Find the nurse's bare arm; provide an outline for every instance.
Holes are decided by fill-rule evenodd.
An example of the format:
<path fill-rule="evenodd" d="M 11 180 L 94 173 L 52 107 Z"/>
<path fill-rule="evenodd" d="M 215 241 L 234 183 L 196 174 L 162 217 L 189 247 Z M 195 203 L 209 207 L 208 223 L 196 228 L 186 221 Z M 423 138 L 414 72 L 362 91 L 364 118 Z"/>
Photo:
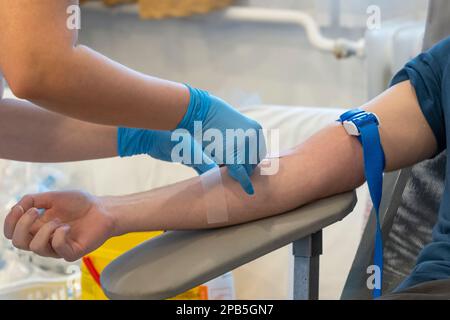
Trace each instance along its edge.
<path fill-rule="evenodd" d="M 0 5 L 0 68 L 16 96 L 31 101 L 47 109 L 81 120 L 107 125 L 154 129 L 174 129 L 184 116 L 189 102 L 189 93 L 187 88 L 183 85 L 151 77 L 127 68 L 84 46 L 77 44 L 78 32 L 67 27 L 67 22 L 70 16 L 67 12 L 68 7 L 79 3 L 74 0 L 1 0 Z"/>
<path fill-rule="evenodd" d="M 44 110 L 28 102 L 10 99 L 2 99 L 0 103 L 0 158 L 12 160 L 35 162 L 59 162 L 97 159 L 117 156 L 117 128 L 83 122 Z"/>

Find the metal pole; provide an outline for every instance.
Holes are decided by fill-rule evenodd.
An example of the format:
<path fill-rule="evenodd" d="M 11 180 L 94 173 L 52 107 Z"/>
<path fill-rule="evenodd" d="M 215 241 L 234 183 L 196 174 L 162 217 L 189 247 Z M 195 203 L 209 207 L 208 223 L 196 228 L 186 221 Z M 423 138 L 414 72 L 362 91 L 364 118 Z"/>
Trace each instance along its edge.
<path fill-rule="evenodd" d="M 318 300 L 319 296 L 319 260 L 322 253 L 322 230 L 314 234 L 308 236 L 293 243 L 294 267 L 294 300 Z"/>

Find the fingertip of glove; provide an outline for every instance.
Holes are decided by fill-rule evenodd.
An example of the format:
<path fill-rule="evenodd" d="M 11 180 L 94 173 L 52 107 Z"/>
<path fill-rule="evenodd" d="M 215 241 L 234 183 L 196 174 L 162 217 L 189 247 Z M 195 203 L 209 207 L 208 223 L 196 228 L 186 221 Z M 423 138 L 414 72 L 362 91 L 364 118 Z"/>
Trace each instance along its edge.
<path fill-rule="evenodd" d="M 252 184 L 250 182 L 250 185 L 246 187 L 244 187 L 244 189 L 248 195 L 253 196 L 255 193 L 254 189 Z"/>
<path fill-rule="evenodd" d="M 239 182 L 241 186 L 248 195 L 254 195 L 255 193 L 252 183 L 248 174 L 244 166 L 230 166 L 229 169 L 229 175 L 238 182 Z"/>

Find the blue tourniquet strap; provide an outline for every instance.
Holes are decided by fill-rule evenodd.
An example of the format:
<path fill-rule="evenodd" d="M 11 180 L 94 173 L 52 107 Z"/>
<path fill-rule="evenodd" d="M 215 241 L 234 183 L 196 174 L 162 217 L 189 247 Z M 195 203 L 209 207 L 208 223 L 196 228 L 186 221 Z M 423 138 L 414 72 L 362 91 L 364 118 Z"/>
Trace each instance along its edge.
<path fill-rule="evenodd" d="M 380 287 L 373 289 L 373 297 L 376 298 L 380 297 L 382 293 L 382 288 L 381 288 L 383 272 L 383 247 L 381 226 L 380 219 L 380 206 L 382 197 L 383 175 L 385 164 L 385 158 L 378 127 L 379 123 L 375 115 L 357 109 L 348 112 L 341 116 L 340 122 L 350 121 L 354 123 L 358 129 L 360 134 L 358 138 L 363 147 L 365 176 L 367 181 L 371 198 L 376 214 L 376 234 L 375 241 L 374 264 L 379 267 L 380 275 Z"/>

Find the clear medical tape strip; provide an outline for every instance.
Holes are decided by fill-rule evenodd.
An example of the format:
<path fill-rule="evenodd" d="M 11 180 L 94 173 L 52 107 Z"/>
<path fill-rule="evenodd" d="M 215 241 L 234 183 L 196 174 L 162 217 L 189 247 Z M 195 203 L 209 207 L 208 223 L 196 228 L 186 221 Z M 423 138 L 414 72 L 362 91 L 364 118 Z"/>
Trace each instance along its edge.
<path fill-rule="evenodd" d="M 203 198 L 206 209 L 207 215 L 207 224 L 218 224 L 225 223 L 229 221 L 228 209 L 225 190 L 222 182 L 222 178 L 220 168 L 216 168 L 211 170 L 204 174 L 200 176 L 201 183 L 204 191 L 204 196 Z M 220 195 L 212 197 L 208 195 L 218 195 Z"/>

